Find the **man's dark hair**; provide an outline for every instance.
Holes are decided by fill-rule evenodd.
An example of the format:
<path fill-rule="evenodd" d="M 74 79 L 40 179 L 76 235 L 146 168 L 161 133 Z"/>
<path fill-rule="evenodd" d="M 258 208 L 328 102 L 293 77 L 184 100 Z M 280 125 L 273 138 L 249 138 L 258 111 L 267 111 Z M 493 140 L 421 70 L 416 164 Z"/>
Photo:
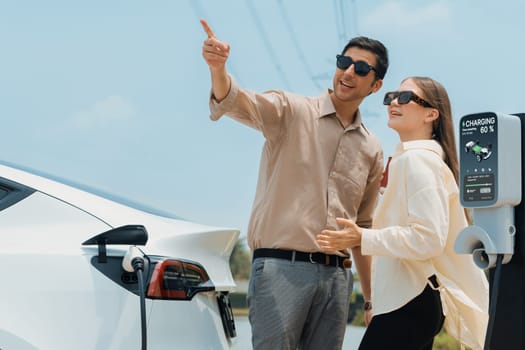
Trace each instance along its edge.
<path fill-rule="evenodd" d="M 380 41 L 361 36 L 351 39 L 346 45 L 343 50 L 341 54 L 345 55 L 344 54 L 349 48 L 354 47 L 369 51 L 375 54 L 377 63 L 375 68 L 376 70 L 376 78 L 383 79 L 387 71 L 388 65 L 388 53 L 386 48 Z"/>

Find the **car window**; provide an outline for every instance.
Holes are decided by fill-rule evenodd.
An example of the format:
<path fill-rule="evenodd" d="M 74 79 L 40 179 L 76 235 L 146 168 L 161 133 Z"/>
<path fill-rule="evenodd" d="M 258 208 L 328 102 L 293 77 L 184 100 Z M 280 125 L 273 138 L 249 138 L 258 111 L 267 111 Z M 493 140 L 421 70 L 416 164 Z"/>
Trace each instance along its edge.
<path fill-rule="evenodd" d="M 8 193 L 8 190 L 1 187 L 0 188 L 0 200 L 5 197 Z"/>
<path fill-rule="evenodd" d="M 22 200 L 34 192 L 36 191 L 30 188 L 11 181 L 4 178 L 0 177 L 0 211 L 5 209 L 18 202 Z"/>

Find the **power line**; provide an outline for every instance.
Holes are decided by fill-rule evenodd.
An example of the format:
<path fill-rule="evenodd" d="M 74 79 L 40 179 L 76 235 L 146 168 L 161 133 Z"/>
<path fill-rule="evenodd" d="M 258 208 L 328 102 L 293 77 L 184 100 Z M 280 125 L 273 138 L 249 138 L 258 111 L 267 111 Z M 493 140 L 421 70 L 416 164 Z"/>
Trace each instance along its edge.
<path fill-rule="evenodd" d="M 257 28 L 261 35 L 265 46 L 271 58 L 274 63 L 275 68 L 283 81 L 286 89 L 290 91 L 290 85 L 279 63 L 279 61 L 265 31 L 256 9 L 253 5 L 252 1 L 248 0 L 247 2 L 251 15 L 253 18 Z"/>
<path fill-rule="evenodd" d="M 352 9 L 351 13 L 353 14 L 353 19 L 352 21 L 354 29 L 353 31 L 354 35 L 359 35 L 358 15 L 358 9 L 356 5 L 356 0 L 351 0 L 352 4 Z"/>
<path fill-rule="evenodd" d="M 346 4 L 345 0 L 333 0 L 333 5 L 335 21 L 337 36 L 341 47 L 345 46 L 350 38 L 347 32 L 346 27 L 347 29 L 345 14 L 350 11 L 355 19 L 351 23 L 355 23 L 355 33 L 359 32 L 358 31 L 357 18 L 357 11 L 356 0 L 348 0 L 352 2 L 352 10 L 347 12 L 345 4 Z M 313 76 L 313 79 L 318 80 L 324 80 L 331 79 L 331 75 L 328 73 L 322 73 Z"/>
<path fill-rule="evenodd" d="M 287 12 L 285 7 L 283 4 L 283 0 L 277 0 L 277 2 L 281 11 L 280 11 L 283 17 L 283 20 L 285 23 L 295 48 L 304 67 L 307 73 L 310 77 L 315 86 L 319 89 L 323 89 L 316 80 L 310 67 L 300 46 L 299 41 L 297 38 L 290 19 Z"/>
<path fill-rule="evenodd" d="M 339 41 L 340 41 L 341 45 L 344 45 L 351 35 L 358 35 L 359 32 L 358 19 L 356 0 L 334 0 L 333 5 L 336 21 L 336 29 Z M 350 23 L 347 23 L 347 19 L 346 14 L 348 13 L 351 15 L 352 19 Z M 348 3 L 351 2 L 351 9 L 348 8 Z M 349 34 L 348 29 L 351 29 Z"/>
<path fill-rule="evenodd" d="M 347 38 L 345 28 L 345 24 L 343 4 L 343 0 L 333 0 L 333 6 L 335 21 L 337 37 L 340 46 L 343 47 L 346 43 Z M 312 75 L 312 80 L 330 80 L 332 77 L 331 73 L 326 72 Z M 330 58 L 330 62 L 334 61 Z"/>
<path fill-rule="evenodd" d="M 347 12 L 345 7 L 346 2 L 343 0 L 339 0 L 340 9 L 339 14 L 340 14 L 342 31 L 343 39 L 342 37 L 343 42 L 347 40 L 348 40 L 348 36 L 346 22 L 347 22 L 345 16 L 346 12 Z"/>
<path fill-rule="evenodd" d="M 341 46 L 344 47 L 350 38 L 350 36 L 347 31 L 347 28 L 354 26 L 354 29 L 350 31 L 352 35 L 358 35 L 359 32 L 358 27 L 358 20 L 356 0 L 337 0 L 333 0 L 333 6 L 335 14 L 336 29 L 338 37 L 341 43 Z M 361 113 L 366 116 L 376 118 L 380 116 L 378 112 L 366 109 L 364 107 L 360 107 Z M 323 74 L 320 74 L 314 77 L 314 79 L 324 80 L 330 78 L 330 76 L 327 72 Z M 347 21 L 345 15 L 348 11 L 352 17 L 352 22 L 347 25 Z M 352 8 L 349 11 L 347 5 L 349 1 L 351 1 Z"/>
<path fill-rule="evenodd" d="M 337 10 L 337 4 L 338 0 L 333 0 L 333 5 L 335 20 L 337 36 L 338 40 L 340 43 L 343 42 L 344 38 L 344 33 L 343 24 L 340 19 L 340 17 Z"/>

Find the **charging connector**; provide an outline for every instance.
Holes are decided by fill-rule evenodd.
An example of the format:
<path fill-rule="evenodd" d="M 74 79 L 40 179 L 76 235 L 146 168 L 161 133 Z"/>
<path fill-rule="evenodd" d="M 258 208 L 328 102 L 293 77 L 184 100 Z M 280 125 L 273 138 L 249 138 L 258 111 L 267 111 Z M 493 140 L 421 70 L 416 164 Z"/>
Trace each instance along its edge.
<path fill-rule="evenodd" d="M 122 264 L 123 269 L 128 272 L 135 272 L 139 269 L 143 271 L 144 269 L 144 254 L 135 246 L 131 246 L 126 254 L 123 259 Z"/>
<path fill-rule="evenodd" d="M 122 267 L 125 271 L 130 272 L 136 272 L 137 276 L 140 298 L 141 327 L 142 337 L 142 350 L 147 350 L 147 332 L 146 317 L 145 296 L 145 292 L 143 276 L 144 266 L 144 254 L 135 246 L 131 246 L 122 261 Z"/>

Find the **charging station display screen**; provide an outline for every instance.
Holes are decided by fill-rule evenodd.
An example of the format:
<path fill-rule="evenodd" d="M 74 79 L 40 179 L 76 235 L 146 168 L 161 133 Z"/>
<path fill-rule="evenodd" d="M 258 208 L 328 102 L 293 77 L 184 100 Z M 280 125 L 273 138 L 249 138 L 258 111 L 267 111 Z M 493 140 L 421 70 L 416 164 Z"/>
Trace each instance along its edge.
<path fill-rule="evenodd" d="M 490 201 L 494 200 L 494 174 L 481 174 L 479 175 L 469 175 L 464 177 L 464 201 Z"/>
<path fill-rule="evenodd" d="M 497 154 L 496 150 L 498 133 L 497 132 L 497 116 L 493 113 L 482 113 L 480 114 L 468 115 L 461 118 L 460 125 L 460 192 L 462 204 L 467 207 L 486 206 L 493 205 L 497 198 Z"/>

